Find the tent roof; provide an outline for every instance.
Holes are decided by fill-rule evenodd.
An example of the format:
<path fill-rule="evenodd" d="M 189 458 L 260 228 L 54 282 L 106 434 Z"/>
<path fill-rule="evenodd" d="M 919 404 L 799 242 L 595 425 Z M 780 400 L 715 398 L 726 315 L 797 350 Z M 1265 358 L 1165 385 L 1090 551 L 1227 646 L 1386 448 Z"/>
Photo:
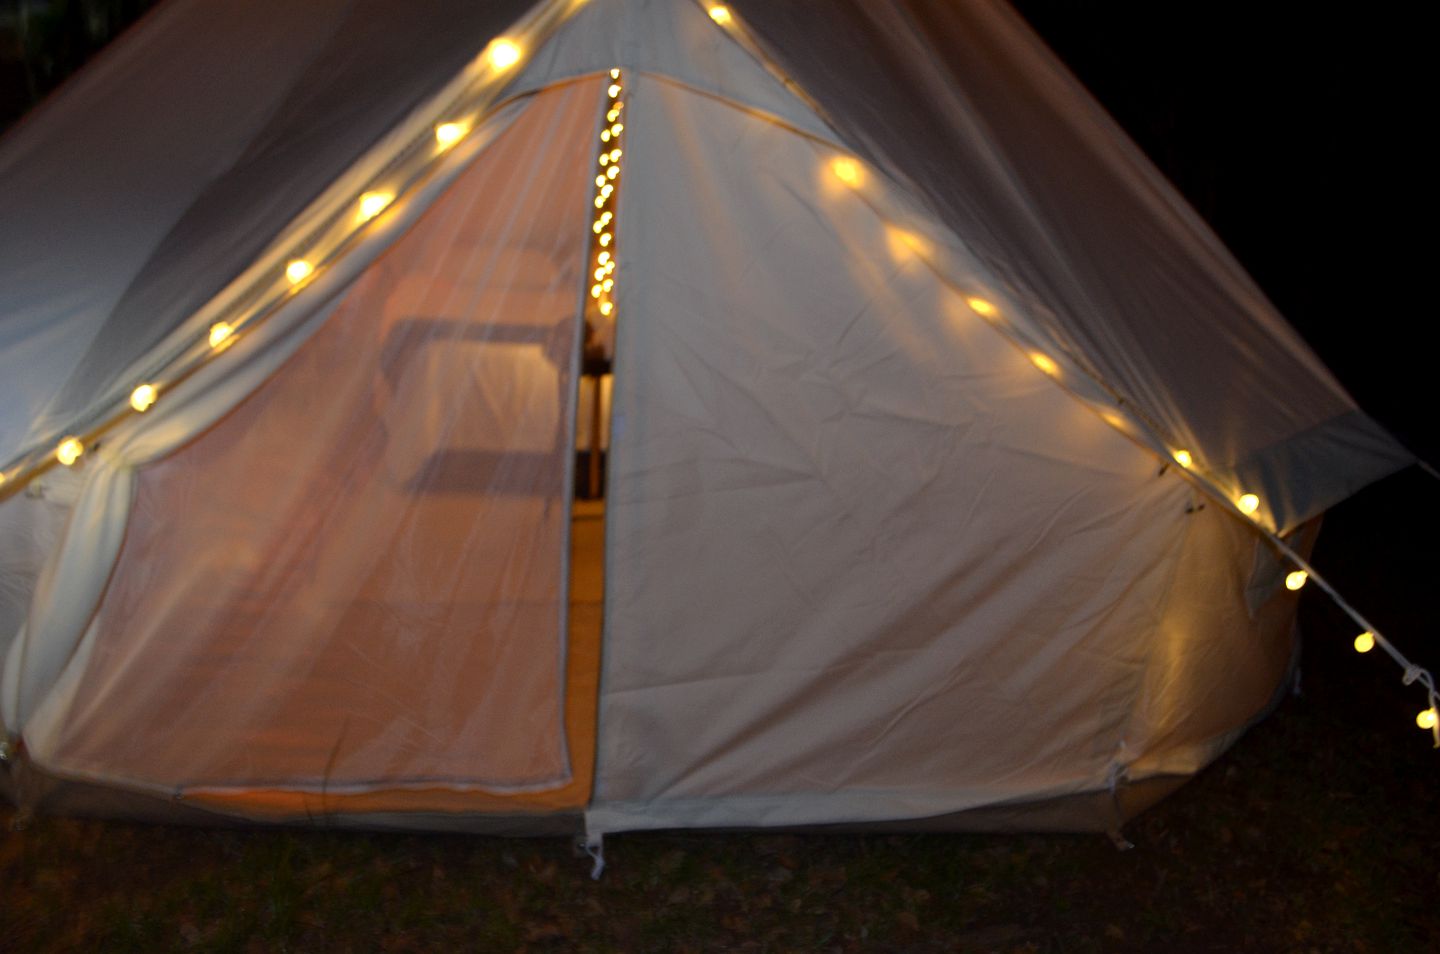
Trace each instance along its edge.
<path fill-rule="evenodd" d="M 1194 213 L 1008 7 L 994 0 L 797 0 L 784 4 L 739 0 L 730 7 L 770 64 L 799 88 L 842 142 L 906 187 L 997 276 L 1056 348 L 1091 370 L 1174 445 L 1188 447 L 1212 470 L 1264 495 L 1280 527 L 1292 525 L 1411 460 L 1410 455 L 1364 415 Z M 241 272 L 330 183 L 532 6 L 529 2 L 326 0 L 305 5 L 231 0 L 169 0 L 36 116 L 0 143 L 0 213 L 9 225 L 0 241 L 0 457 L 62 426 L 122 382 L 116 378 Z M 621 13 L 632 25 L 662 20 L 667 26 L 629 32 L 575 31 L 547 52 L 546 76 L 584 68 L 586 50 L 616 57 L 616 65 L 675 75 L 695 48 L 694 23 L 724 37 L 691 0 L 589 0 L 577 17 Z"/>

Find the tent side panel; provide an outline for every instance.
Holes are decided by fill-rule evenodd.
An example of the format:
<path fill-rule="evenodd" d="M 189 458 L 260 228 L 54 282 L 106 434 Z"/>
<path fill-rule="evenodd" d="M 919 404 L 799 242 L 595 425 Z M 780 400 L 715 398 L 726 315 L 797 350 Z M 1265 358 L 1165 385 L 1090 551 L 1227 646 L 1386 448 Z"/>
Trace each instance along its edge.
<path fill-rule="evenodd" d="M 564 729 L 565 559 L 570 519 L 568 486 L 579 302 L 586 247 L 590 150 L 599 92 L 594 81 L 546 91 L 351 288 L 331 319 L 273 377 L 213 428 L 169 457 L 142 469 L 127 539 L 95 623 L 99 635 L 46 768 L 61 774 L 140 787 L 241 792 L 269 789 L 345 794 L 404 788 L 515 792 L 560 789 L 572 779 Z"/>
<path fill-rule="evenodd" d="M 1184 539 L 1189 487 L 1050 380 L 935 275 L 858 194 L 830 175 L 832 154 L 810 141 L 713 100 L 644 78 L 635 83 L 627 127 L 628 191 L 619 214 L 621 269 L 607 610 L 596 825 L 796 824 L 915 817 L 1101 788 L 1115 761 Z"/>

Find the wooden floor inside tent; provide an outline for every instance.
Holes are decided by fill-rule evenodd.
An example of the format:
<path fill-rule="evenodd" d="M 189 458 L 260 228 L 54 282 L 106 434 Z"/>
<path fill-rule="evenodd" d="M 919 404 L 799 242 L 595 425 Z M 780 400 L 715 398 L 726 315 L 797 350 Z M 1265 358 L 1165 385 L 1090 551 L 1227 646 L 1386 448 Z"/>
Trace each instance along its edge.
<path fill-rule="evenodd" d="M 332 794 L 269 789 L 185 794 L 187 802 L 233 814 L 270 818 L 421 812 L 429 813 L 506 814 L 573 812 L 589 803 L 593 779 L 600 640 L 603 617 L 604 569 L 604 504 L 599 501 L 576 501 L 572 511 L 569 636 L 565 688 L 565 722 L 572 781 L 551 790 L 504 795 L 442 788 L 394 789 L 355 794 Z"/>

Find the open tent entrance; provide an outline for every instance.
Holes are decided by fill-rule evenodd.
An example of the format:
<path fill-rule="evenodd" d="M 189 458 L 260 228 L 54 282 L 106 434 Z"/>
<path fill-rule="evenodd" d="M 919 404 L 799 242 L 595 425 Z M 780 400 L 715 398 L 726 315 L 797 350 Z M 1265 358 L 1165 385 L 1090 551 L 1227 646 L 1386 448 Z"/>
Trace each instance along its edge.
<path fill-rule="evenodd" d="M 591 238 L 591 175 L 597 104 L 605 101 L 603 77 L 547 87 L 414 225 L 348 289 L 318 331 L 268 381 L 208 430 L 142 471 L 124 545 L 92 627 L 89 656 L 67 692 L 71 704 L 53 756 L 69 773 L 245 805 L 322 808 L 313 796 L 365 800 L 361 809 L 473 807 L 493 795 L 554 807 L 583 805 L 588 796 L 593 748 L 593 685 L 599 606 L 569 612 L 571 487 L 582 303 Z M 590 532 L 574 543 L 599 549 Z"/>

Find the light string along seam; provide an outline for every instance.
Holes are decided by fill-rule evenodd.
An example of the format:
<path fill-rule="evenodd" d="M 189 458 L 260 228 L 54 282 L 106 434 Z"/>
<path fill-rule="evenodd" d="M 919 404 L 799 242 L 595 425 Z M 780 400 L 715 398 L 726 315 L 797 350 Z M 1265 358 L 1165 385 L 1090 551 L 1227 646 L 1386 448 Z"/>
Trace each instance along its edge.
<path fill-rule="evenodd" d="M 1165 461 L 1176 465 L 1182 476 L 1253 527 L 1304 574 L 1290 589 L 1297 590 L 1310 578 L 1402 668 L 1404 685 L 1418 682 L 1427 692 L 1428 708 L 1417 715 L 1417 723 L 1431 731 L 1435 748 L 1440 749 L 1440 703 L 1431 673 L 1412 662 L 1359 613 L 1335 588 L 1277 534 L 1259 521 L 1260 497 L 1250 492 L 1235 498 L 1197 470 L 1189 451 L 1172 449 Z M 1000 309 L 985 299 L 968 296 L 967 290 L 954 284 L 930 257 L 927 243 L 907 243 L 909 247 L 941 282 L 961 294 L 972 311 L 982 317 L 1045 374 L 1088 407 L 1095 408 L 1101 404 L 1078 393 L 1061 379 L 1058 366 L 1041 347 L 1004 321 Z M 1127 411 L 1149 430 L 1160 445 L 1173 448 L 1175 442 L 1164 439 L 1164 428 L 1116 389 L 1100 378 L 1086 362 L 1078 361 L 1063 347 L 1059 352 L 1093 384 L 1117 403 L 1117 410 Z M 862 181 L 866 178 L 856 157 L 844 156 L 831 162 L 832 173 L 852 188 L 882 223 L 891 228 L 901 229 L 863 194 Z M 1110 413 L 1098 413 L 1104 422 L 1125 434 Z"/>
<path fill-rule="evenodd" d="M 200 336 L 207 346 L 192 342 L 179 346 L 115 406 L 97 406 L 78 415 L 74 422 L 24 450 L 0 470 L 0 500 L 18 492 L 56 464 L 73 467 L 85 450 L 132 413 L 143 413 L 156 403 L 161 390 L 173 389 L 234 343 L 243 326 L 262 322 L 314 280 L 318 271 L 332 264 L 352 248 L 365 226 L 437 167 L 437 157 L 473 131 L 477 111 L 493 105 L 485 97 L 501 90 L 503 78 L 543 36 L 547 36 L 586 0 L 558 0 L 522 19 L 511 31 L 492 40 L 471 62 L 487 64 L 488 70 L 445 98 L 443 105 L 431 107 L 431 114 L 440 118 L 472 114 L 460 123 L 439 122 L 439 126 L 452 126 L 452 135 L 442 138 L 436 126 L 426 123 L 426 131 L 401 147 L 357 195 L 340 201 L 309 233 L 271 248 L 261 260 L 274 258 L 285 285 L 275 294 L 273 270 L 267 269 Z M 417 164 L 418 168 L 400 190 L 381 184 L 393 179 L 397 168 Z M 320 239 L 331 236 L 345 218 L 354 215 L 354 227 L 323 247 Z M 429 152 L 425 145 L 436 141 L 439 151 Z M 524 46 L 511 37 L 527 37 L 530 42 Z"/>

